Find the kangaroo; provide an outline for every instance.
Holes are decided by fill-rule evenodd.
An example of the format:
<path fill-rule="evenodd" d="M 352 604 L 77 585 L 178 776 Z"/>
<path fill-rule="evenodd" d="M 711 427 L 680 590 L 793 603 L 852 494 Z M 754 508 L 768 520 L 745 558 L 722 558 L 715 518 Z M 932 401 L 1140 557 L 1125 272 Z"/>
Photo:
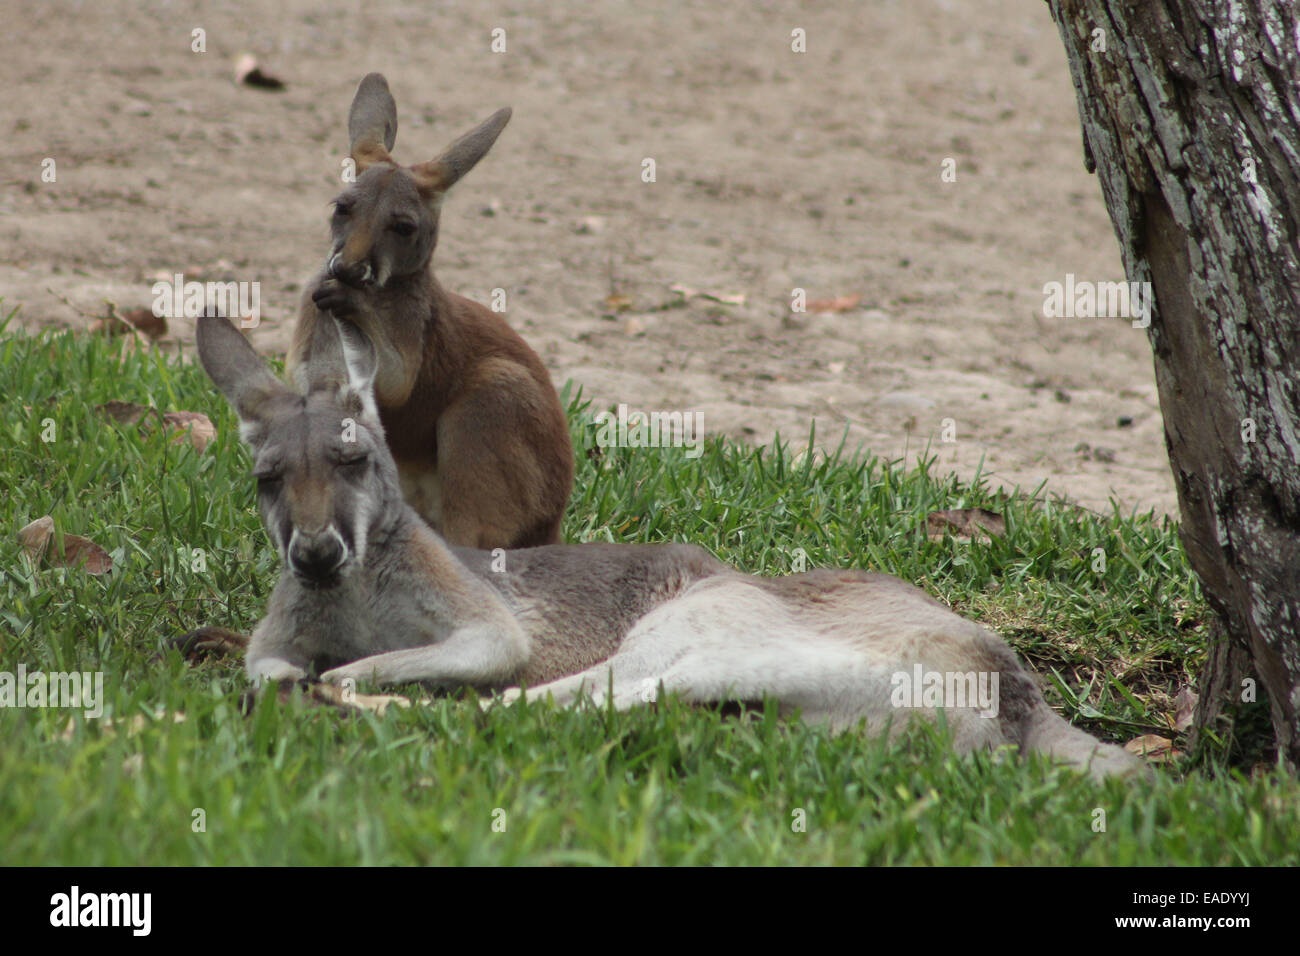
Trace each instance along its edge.
<path fill-rule="evenodd" d="M 493 552 L 450 546 L 403 500 L 398 467 L 386 448 L 373 388 L 382 363 L 370 341 L 351 323 L 320 322 L 303 394 L 280 383 L 237 330 L 224 317 L 200 317 L 197 348 L 205 370 L 238 412 L 242 438 L 252 447 L 261 516 L 282 561 L 282 573 L 246 651 L 246 673 L 255 680 L 372 681 L 379 684 L 421 682 L 439 689 L 466 687 L 564 704 L 582 700 L 627 708 L 653 700 L 660 688 L 699 705 L 775 697 L 780 711 L 827 723 L 835 731 L 862 725 L 872 735 L 900 730 L 906 714 L 943 711 L 960 751 L 1009 745 L 1050 755 L 1099 776 L 1128 773 L 1140 766 L 1132 756 L 1071 726 L 1048 706 L 1031 674 L 1000 638 L 895 577 L 855 570 L 818 570 L 774 579 L 741 574 L 694 545 L 577 544 Z M 900 701 L 900 681 L 935 673 L 964 679 L 970 698 L 932 700 L 917 686 Z M 992 687 L 992 697 L 976 700 L 975 680 L 983 675 Z"/>
<path fill-rule="evenodd" d="M 442 288 L 430 266 L 438 235 L 440 205 L 448 190 L 486 154 L 512 115 L 509 108 L 498 111 L 431 161 L 403 168 L 390 157 L 397 129 L 396 106 L 383 76 L 373 72 L 363 79 L 352 102 L 348 126 L 357 179 L 334 200 L 331 250 L 325 267 L 305 289 L 286 364 L 300 388 L 306 388 L 322 325 L 332 316 L 357 325 L 374 344 L 379 361 L 374 386 L 376 403 L 406 501 L 450 543 L 481 548 L 519 548 L 559 542 L 561 521 L 573 481 L 573 452 L 566 418 L 546 369 L 538 356 L 498 313 Z"/>

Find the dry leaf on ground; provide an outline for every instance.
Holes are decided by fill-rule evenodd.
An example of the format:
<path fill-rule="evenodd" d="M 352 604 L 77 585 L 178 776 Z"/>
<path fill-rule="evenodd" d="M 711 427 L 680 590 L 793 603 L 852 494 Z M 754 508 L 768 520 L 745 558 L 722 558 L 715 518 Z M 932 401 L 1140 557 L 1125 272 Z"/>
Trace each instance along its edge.
<path fill-rule="evenodd" d="M 1182 756 L 1182 752 L 1174 748 L 1172 742 L 1168 739 L 1158 735 L 1148 734 L 1133 739 L 1124 744 L 1124 749 L 1129 753 L 1151 762 L 1165 762 Z"/>
<path fill-rule="evenodd" d="M 32 559 L 39 562 L 44 555 L 54 531 L 54 523 L 51 516 L 47 515 L 32 521 L 18 532 L 18 538 L 22 546 Z"/>
<path fill-rule="evenodd" d="M 853 309 L 860 303 L 862 296 L 858 294 L 849 295 L 825 299 L 810 300 L 806 304 L 807 311 L 818 313 L 839 313 Z"/>
<path fill-rule="evenodd" d="M 173 433 L 173 441 L 188 439 L 198 452 L 203 452 L 216 435 L 215 426 L 207 416 L 201 413 L 186 411 L 159 413 L 157 409 L 133 403 L 115 400 L 96 406 L 96 410 L 107 417 L 122 424 L 140 424 L 145 434 L 151 429 L 155 419 L 161 419 L 166 430 Z"/>
<path fill-rule="evenodd" d="M 166 335 L 168 330 L 167 322 L 165 317 L 157 316 L 150 308 L 138 308 L 124 312 L 121 317 L 134 328 L 152 340 L 158 339 Z"/>
<path fill-rule="evenodd" d="M 28 524 L 18 532 L 18 538 L 25 551 L 38 563 L 44 557 L 52 567 L 82 567 L 88 573 L 96 575 L 108 572 L 112 567 L 112 559 L 106 551 L 90 539 L 74 534 L 64 534 L 62 538 L 62 552 L 50 554 L 50 544 L 55 538 L 55 525 L 51 516 L 46 515 Z"/>
<path fill-rule="evenodd" d="M 197 452 L 203 452 L 216 435 L 215 427 L 209 418 L 201 413 L 185 411 L 163 413 L 164 426 L 170 431 L 176 432 L 172 440 L 177 441 L 187 437 Z"/>
<path fill-rule="evenodd" d="M 234 69 L 235 82 L 252 87 L 269 90 L 281 90 L 285 89 L 285 83 L 280 78 L 262 71 L 255 57 L 250 54 L 245 54 L 237 58 Z"/>
<path fill-rule="evenodd" d="M 147 415 L 158 415 L 157 410 L 150 407 L 129 402 L 114 400 L 96 406 L 96 411 L 121 424 L 137 424 Z"/>
<path fill-rule="evenodd" d="M 985 508 L 943 510 L 932 512 L 926 516 L 927 534 L 931 540 L 941 540 L 947 534 L 958 540 L 973 540 L 991 535 L 1000 537 L 1005 535 L 1005 522 L 1002 516 Z"/>

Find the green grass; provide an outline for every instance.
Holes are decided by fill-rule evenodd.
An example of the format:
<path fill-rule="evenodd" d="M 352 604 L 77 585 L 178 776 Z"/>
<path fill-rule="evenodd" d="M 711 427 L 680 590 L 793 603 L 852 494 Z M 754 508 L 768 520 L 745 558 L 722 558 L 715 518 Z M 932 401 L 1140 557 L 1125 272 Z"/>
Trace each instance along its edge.
<path fill-rule="evenodd" d="M 0 328 L 0 483 L 0 653 L 0 671 L 103 670 L 110 724 L 54 709 L 0 709 L 0 864 L 612 863 L 1245 864 L 1300 862 L 1300 786 L 1275 770 L 1248 774 L 1226 766 L 1226 747 L 1160 770 L 1154 783 L 1100 785 L 1044 763 L 950 755 L 941 730 L 920 726 L 890 744 L 777 721 L 770 712 L 734 718 L 673 703 L 626 714 L 531 707 L 480 709 L 462 698 L 383 715 L 347 715 L 265 695 L 247 715 L 240 706 L 246 686 L 236 661 L 188 666 L 159 643 L 206 623 L 251 629 L 275 580 L 276 561 L 261 529 L 233 417 L 199 368 L 156 352 L 122 355 L 115 341 L 80 335 L 28 337 Z M 1089 731 L 1120 741 L 1168 724 L 1173 694 L 1196 673 L 1206 653 L 1208 613 L 1170 523 L 1139 515 L 1096 515 L 1030 497 L 1012 497 L 870 458 L 798 456 L 787 445 L 762 450 L 712 441 L 695 461 L 679 450 L 592 449 L 578 400 L 570 402 L 580 467 L 565 532 L 571 540 L 694 541 L 749 572 L 788 574 L 801 548 L 809 566 L 856 566 L 895 573 L 1001 631 L 1044 677 L 1048 698 Z M 116 567 L 104 576 L 31 564 L 22 554 L 15 531 L 48 512 L 62 532 L 87 535 L 112 553 Z M 103 420 L 93 407 L 114 399 L 209 414 L 220 432 L 206 452 Z M 1006 537 L 974 543 L 925 536 L 928 511 L 983 506 L 1006 515 Z M 129 733 L 124 718 L 182 711 L 185 721 L 148 719 Z M 1105 549 L 1105 571 L 1093 571 L 1093 548 Z"/>

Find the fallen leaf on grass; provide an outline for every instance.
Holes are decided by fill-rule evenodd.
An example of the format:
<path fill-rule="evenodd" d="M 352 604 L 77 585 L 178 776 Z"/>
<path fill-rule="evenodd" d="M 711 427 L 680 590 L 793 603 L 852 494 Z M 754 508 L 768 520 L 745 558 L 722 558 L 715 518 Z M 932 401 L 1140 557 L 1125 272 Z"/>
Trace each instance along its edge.
<path fill-rule="evenodd" d="M 50 563 L 56 566 L 76 568 L 84 566 L 87 573 L 98 575 L 106 573 L 112 569 L 112 559 L 106 551 L 90 539 L 74 534 L 65 534 L 62 539 L 63 547 L 62 554 Z"/>
<path fill-rule="evenodd" d="M 216 435 L 215 427 L 209 418 L 201 413 L 185 411 L 163 413 L 164 428 L 177 433 L 172 437 L 175 442 L 187 437 L 196 451 L 203 452 Z"/>
<path fill-rule="evenodd" d="M 18 538 L 25 551 L 38 563 L 45 557 L 52 567 L 83 567 L 89 574 L 100 575 L 112 569 L 112 560 L 108 553 L 90 539 L 75 534 L 63 534 L 62 539 L 62 551 L 53 555 L 49 555 L 50 545 L 55 538 L 55 525 L 51 516 L 46 515 L 28 524 L 18 532 Z"/>
<path fill-rule="evenodd" d="M 986 509 L 976 508 L 972 509 L 955 509 L 932 512 L 927 515 L 927 536 L 932 540 L 941 540 L 947 534 L 958 540 L 973 540 L 991 535 L 1000 537 L 1005 535 L 1005 522 L 1002 516 Z"/>
<path fill-rule="evenodd" d="M 147 415 L 158 415 L 157 410 L 151 407 L 123 401 L 113 400 L 96 406 L 96 411 L 119 423 L 128 425 L 136 424 Z"/>
<path fill-rule="evenodd" d="M 806 311 L 820 313 L 841 313 L 852 309 L 858 305 L 862 298 L 860 294 L 854 294 L 835 298 L 811 300 L 806 303 Z"/>
<path fill-rule="evenodd" d="M 791 459 L 792 467 L 808 469 L 821 467 L 825 461 L 825 453 L 820 449 L 804 446 L 795 451 Z"/>
<path fill-rule="evenodd" d="M 28 524 L 18 532 L 18 538 L 22 546 L 33 559 L 39 562 L 44 555 L 54 531 L 54 523 L 51 516 L 46 515 Z"/>
<path fill-rule="evenodd" d="M 143 308 L 133 309 L 119 315 L 115 302 L 104 300 L 105 311 L 103 315 L 93 318 L 86 328 L 92 333 L 102 334 L 112 337 L 125 336 L 137 346 L 150 340 L 156 340 L 167 333 L 167 323 L 165 318 L 155 316 L 151 309 Z M 81 313 L 89 318 L 89 313 Z"/>
<path fill-rule="evenodd" d="M 174 433 L 172 441 L 179 441 L 187 438 L 198 452 L 203 452 L 216 435 L 215 426 L 207 416 L 201 413 L 182 411 L 162 413 L 151 407 L 115 400 L 96 406 L 96 410 L 107 417 L 122 424 L 140 424 L 142 433 L 147 434 L 152 428 L 154 420 L 161 419 L 165 430 Z"/>
<path fill-rule="evenodd" d="M 1143 735 L 1127 742 L 1123 748 L 1129 753 L 1143 758 L 1151 762 L 1165 762 L 1182 756 L 1182 752 L 1173 747 L 1172 741 L 1158 735 Z"/>
<path fill-rule="evenodd" d="M 630 310 L 633 305 L 632 299 L 628 296 L 616 294 L 609 294 L 603 301 L 603 305 L 606 310 L 614 312 L 625 311 Z"/>

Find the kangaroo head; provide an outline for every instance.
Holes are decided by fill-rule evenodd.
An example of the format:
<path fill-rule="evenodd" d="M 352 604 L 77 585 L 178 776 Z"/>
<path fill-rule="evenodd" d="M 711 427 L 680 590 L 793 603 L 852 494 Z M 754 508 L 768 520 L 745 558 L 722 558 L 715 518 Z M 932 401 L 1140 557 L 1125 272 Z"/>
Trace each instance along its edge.
<path fill-rule="evenodd" d="M 397 130 L 396 106 L 383 75 L 371 72 L 361 81 L 351 108 L 348 125 L 357 179 L 335 199 L 331 222 L 332 246 L 327 268 L 331 276 L 352 287 L 384 287 L 390 279 L 425 271 L 436 247 L 440 204 L 445 193 L 486 154 L 511 116 L 510 108 L 502 109 L 455 142 L 435 159 L 408 167 L 399 166 L 390 156 Z"/>
<path fill-rule="evenodd" d="M 320 331 L 325 346 L 315 353 L 308 369 L 306 395 L 295 392 L 279 381 L 240 333 L 224 318 L 207 314 L 197 321 L 198 352 L 205 370 L 234 407 L 241 421 L 240 436 L 252 448 L 260 514 L 285 567 L 306 587 L 331 588 L 364 563 L 368 541 L 388 528 L 401 512 L 400 485 L 373 399 L 375 352 L 369 340 L 352 325 L 327 318 Z"/>

